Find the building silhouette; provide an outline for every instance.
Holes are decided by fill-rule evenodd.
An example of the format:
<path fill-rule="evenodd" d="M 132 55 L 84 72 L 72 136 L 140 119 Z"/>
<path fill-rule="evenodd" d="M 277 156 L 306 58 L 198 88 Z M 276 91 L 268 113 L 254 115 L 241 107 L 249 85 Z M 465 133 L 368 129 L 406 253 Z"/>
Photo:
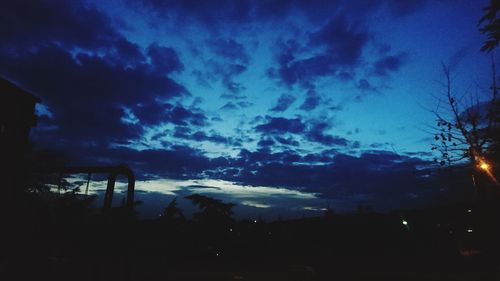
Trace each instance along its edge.
<path fill-rule="evenodd" d="M 29 135 L 30 129 L 36 125 L 37 117 L 35 114 L 35 105 L 40 102 L 40 99 L 12 82 L 0 76 L 0 177 L 0 186 L 3 186 L 2 191 L 14 191 L 19 188 L 26 176 L 27 169 L 26 162 L 30 148 Z"/>

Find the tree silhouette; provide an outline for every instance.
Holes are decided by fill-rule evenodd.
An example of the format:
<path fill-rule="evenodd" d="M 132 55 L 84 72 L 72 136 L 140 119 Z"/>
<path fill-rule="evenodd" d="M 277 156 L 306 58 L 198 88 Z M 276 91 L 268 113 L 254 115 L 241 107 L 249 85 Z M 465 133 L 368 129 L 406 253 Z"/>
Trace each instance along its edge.
<path fill-rule="evenodd" d="M 197 194 L 193 194 L 185 197 L 185 198 L 191 200 L 193 204 L 199 206 L 200 212 L 196 213 L 194 216 L 195 219 L 202 222 L 211 222 L 215 223 L 224 222 L 229 222 L 233 213 L 232 208 L 236 205 L 232 203 L 225 203 L 220 200 L 209 197 L 202 195 Z"/>
<path fill-rule="evenodd" d="M 497 47 L 500 40 L 500 19 L 496 17 L 500 9 L 500 0 L 491 0 L 489 5 L 483 9 L 485 13 L 479 22 L 480 28 L 480 32 L 487 35 L 487 40 L 482 44 L 481 51 L 490 52 Z"/>
<path fill-rule="evenodd" d="M 169 220 L 184 220 L 185 218 L 181 209 L 177 207 L 177 198 L 174 198 L 167 206 L 164 210 L 163 214 L 163 218 Z"/>
<path fill-rule="evenodd" d="M 432 111 L 436 117 L 436 125 L 434 133 L 434 143 L 431 149 L 440 152 L 440 159 L 435 160 L 442 166 L 470 163 L 473 173 L 473 181 L 475 185 L 478 175 L 485 175 L 492 182 L 497 183 L 496 172 L 499 162 L 498 156 L 500 124 L 499 114 L 498 89 L 496 82 L 495 68 L 493 63 L 492 70 L 492 83 L 490 88 L 482 93 L 468 93 L 459 95 L 453 87 L 449 67 L 443 66 L 443 71 L 446 79 L 444 96 L 438 99 L 437 107 Z"/>
<path fill-rule="evenodd" d="M 485 13 L 478 23 L 483 26 L 480 29 L 481 33 L 485 34 L 489 37 L 487 39 L 483 44 L 481 51 L 490 52 L 496 48 L 500 40 L 500 19 L 496 17 L 500 9 L 500 0 L 491 0 L 490 5 L 484 8 Z M 498 164 L 500 160 L 500 130 L 497 125 L 489 132 L 492 137 L 490 148 L 490 155 Z M 496 124 L 500 123 L 500 102 L 494 96 L 491 101 L 491 120 Z M 492 91 L 496 96 L 497 89 L 494 76 Z"/>
<path fill-rule="evenodd" d="M 437 143 L 432 149 L 440 151 L 441 155 L 443 159 L 441 164 L 450 164 L 453 162 L 460 161 L 469 157 L 472 161 L 475 156 L 482 156 L 486 153 L 490 152 L 491 146 L 494 142 L 495 133 L 498 129 L 498 115 L 497 111 L 498 103 L 498 89 L 496 85 L 495 70 L 493 65 L 493 74 L 492 85 L 489 93 L 483 93 L 483 98 L 481 99 L 478 93 L 467 93 L 463 95 L 459 95 L 453 87 L 450 71 L 447 66 L 443 65 L 443 71 L 446 79 L 444 97 L 438 99 L 438 104 L 433 111 L 437 119 L 437 131 L 434 137 Z"/>
<path fill-rule="evenodd" d="M 498 184 L 496 177 L 499 162 L 500 142 L 500 103 L 498 99 L 498 88 L 495 62 L 492 57 L 491 72 L 491 85 L 485 90 L 461 93 L 453 87 L 453 79 L 449 67 L 443 64 L 443 71 L 445 79 L 444 87 L 446 92 L 438 99 L 437 106 L 433 111 L 436 117 L 437 126 L 434 135 L 435 142 L 432 149 L 440 152 L 441 158 L 438 162 L 442 165 L 452 165 L 468 161 L 472 167 L 474 184 L 478 175 L 486 175 L 493 182 Z M 487 34 L 488 38 L 480 49 L 485 52 L 489 52 L 496 48 L 500 39 L 500 21 L 496 16 L 500 8 L 500 0 L 492 0 L 489 6 L 485 8 L 485 14 L 478 22 L 483 25 L 479 31 Z"/>

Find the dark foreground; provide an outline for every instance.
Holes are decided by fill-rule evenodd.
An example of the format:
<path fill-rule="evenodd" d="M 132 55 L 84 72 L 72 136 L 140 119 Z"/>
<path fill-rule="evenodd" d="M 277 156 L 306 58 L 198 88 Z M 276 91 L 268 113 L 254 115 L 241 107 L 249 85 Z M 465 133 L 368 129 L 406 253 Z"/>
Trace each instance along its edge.
<path fill-rule="evenodd" d="M 21 208 L 10 205 L 11 210 L 2 212 L 2 233 L 0 257 L 0 280 L 256 280 L 500 280 L 498 208 L 466 205 L 423 211 L 405 211 L 388 214 L 367 213 L 347 216 L 328 214 L 323 217 L 277 222 L 223 220 L 212 218 L 195 221 L 174 218 L 139 221 L 124 210 L 116 209 L 103 214 L 73 205 L 57 204 L 49 207 L 32 202 Z"/>

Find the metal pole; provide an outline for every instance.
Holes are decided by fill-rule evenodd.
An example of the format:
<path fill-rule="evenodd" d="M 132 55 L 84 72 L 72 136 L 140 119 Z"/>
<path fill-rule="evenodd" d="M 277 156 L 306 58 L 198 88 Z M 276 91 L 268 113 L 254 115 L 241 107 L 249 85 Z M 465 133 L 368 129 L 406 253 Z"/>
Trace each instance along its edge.
<path fill-rule="evenodd" d="M 91 173 L 88 173 L 88 178 L 85 191 L 85 195 L 88 195 L 89 185 L 91 177 Z"/>
<path fill-rule="evenodd" d="M 116 180 L 116 174 L 117 173 L 113 172 L 109 174 L 108 178 L 107 187 L 104 199 L 104 210 L 108 210 L 111 208 L 112 204 L 112 200 L 114 189 L 115 184 Z"/>

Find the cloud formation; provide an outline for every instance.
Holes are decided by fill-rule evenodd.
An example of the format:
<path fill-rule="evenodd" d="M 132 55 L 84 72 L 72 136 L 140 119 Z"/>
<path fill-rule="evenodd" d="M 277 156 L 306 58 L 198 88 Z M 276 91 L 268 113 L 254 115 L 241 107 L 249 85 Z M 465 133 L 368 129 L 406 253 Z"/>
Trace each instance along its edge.
<path fill-rule="evenodd" d="M 381 91 L 380 80 L 389 83 L 409 60 L 410 53 L 403 50 L 392 51 L 389 42 L 381 42 L 367 20 L 379 10 L 399 18 L 416 11 L 427 3 L 421 0 L 409 1 L 378 0 L 374 1 L 320 0 L 302 1 L 294 0 L 242 1 L 127 0 L 121 8 L 129 13 L 135 12 L 148 19 L 135 26 L 133 21 L 125 23 L 109 10 L 113 5 L 123 5 L 120 1 L 107 6 L 94 2 L 36 0 L 31 2 L 11 1 L 0 9 L 0 74 L 40 96 L 47 112 L 41 120 L 47 130 L 36 131 L 36 144 L 56 144 L 69 153 L 76 164 L 102 164 L 129 163 L 141 179 L 164 177 L 179 179 L 219 179 L 244 185 L 281 187 L 317 193 L 324 198 L 362 194 L 372 198 L 384 194 L 391 198 L 419 192 L 417 188 L 430 180 L 421 176 L 423 166 L 429 165 L 424 154 L 396 154 L 382 150 L 388 143 L 359 139 L 331 125 L 339 111 L 350 106 L 338 96 Z M 372 54 L 373 47 L 381 49 Z"/>

